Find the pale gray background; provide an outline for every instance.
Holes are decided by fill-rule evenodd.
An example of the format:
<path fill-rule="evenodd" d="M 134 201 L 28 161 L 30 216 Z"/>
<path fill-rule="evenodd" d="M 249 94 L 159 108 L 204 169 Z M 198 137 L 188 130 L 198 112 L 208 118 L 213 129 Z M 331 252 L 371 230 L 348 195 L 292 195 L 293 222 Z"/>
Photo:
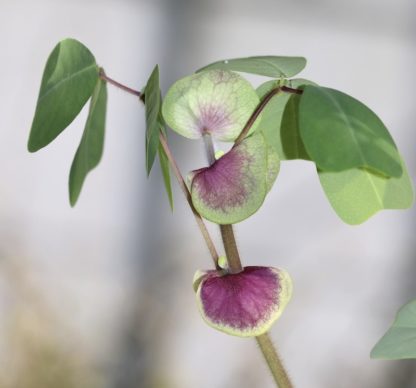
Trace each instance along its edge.
<path fill-rule="evenodd" d="M 160 64 L 163 92 L 173 81 L 216 59 L 253 55 L 302 55 L 308 58 L 308 66 L 301 75 L 323 85 L 340 89 L 362 100 L 380 115 L 393 135 L 406 160 L 411 176 L 415 178 L 415 41 L 416 4 L 410 0 L 370 1 L 297 0 L 291 2 L 234 0 L 194 1 L 116 1 L 0 0 L 1 63 L 0 68 L 0 260 L 0 386 L 18 388 L 43 387 L 150 387 L 205 388 L 270 387 L 274 386 L 253 341 L 230 337 L 206 327 L 197 312 L 191 282 L 195 269 L 209 267 L 211 262 L 190 212 L 175 183 L 175 213 L 170 212 L 157 167 L 149 180 L 145 175 L 143 150 L 144 109 L 133 97 L 110 87 L 105 150 L 101 164 L 88 178 L 75 210 L 68 205 L 67 183 L 69 168 L 82 132 L 86 111 L 50 146 L 33 155 L 25 149 L 45 60 L 59 39 L 75 37 L 88 46 L 109 75 L 140 90 L 156 62 Z M 304 162 L 283 163 L 278 181 L 261 210 L 255 216 L 235 227 L 244 263 L 280 266 L 290 271 L 294 281 L 294 298 L 272 332 L 297 388 L 416 388 L 415 362 L 390 362 L 369 360 L 369 351 L 391 322 L 398 307 L 416 295 L 415 273 L 414 210 L 381 213 L 360 227 L 345 226 L 332 211 L 320 187 L 312 164 Z M 19 376 L 45 369 L 47 375 L 60 374 L 47 368 L 58 359 L 54 353 L 43 364 L 44 342 L 63 358 L 56 368 L 70 364 L 71 386 L 53 380 L 49 383 L 18 383 Z M 172 147 L 184 172 L 203 165 L 202 145 L 171 136 Z M 264 78 L 248 77 L 257 84 Z"/>

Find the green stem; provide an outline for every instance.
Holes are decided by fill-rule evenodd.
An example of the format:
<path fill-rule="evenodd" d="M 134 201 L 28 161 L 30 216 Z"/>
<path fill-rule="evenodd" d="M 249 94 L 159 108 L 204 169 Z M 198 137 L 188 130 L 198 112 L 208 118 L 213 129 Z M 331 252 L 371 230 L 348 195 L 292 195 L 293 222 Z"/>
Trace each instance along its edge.
<path fill-rule="evenodd" d="M 293 388 L 287 373 L 281 361 L 276 348 L 270 338 L 269 334 L 267 333 L 255 337 L 258 344 L 278 388 Z M 243 269 L 235 239 L 232 225 L 220 225 L 221 234 L 223 238 L 224 248 L 226 252 L 228 265 L 229 265 L 229 272 L 233 274 L 241 272 Z"/>
<path fill-rule="evenodd" d="M 191 194 L 180 171 L 178 166 L 168 145 L 166 138 L 160 132 L 159 138 L 161 145 L 165 152 L 171 166 L 173 172 L 176 177 L 180 187 L 193 213 L 201 233 L 210 252 L 212 258 L 214 262 L 215 267 L 219 270 L 218 259 L 219 257 L 212 239 L 204 222 L 201 216 L 195 208 L 192 202 Z"/>
<path fill-rule="evenodd" d="M 270 370 L 278 388 L 292 388 L 293 386 L 290 381 L 287 373 L 278 355 L 277 350 L 273 344 L 268 333 L 266 333 L 259 336 L 255 337 L 258 344 Z M 236 241 L 232 224 L 226 225 L 219 225 L 228 264 L 228 272 L 231 274 L 236 274 L 242 272 L 243 268 L 240 257 Z M 215 162 L 215 151 L 211 136 L 209 135 L 205 135 L 203 136 L 207 156 L 210 166 Z"/>
<path fill-rule="evenodd" d="M 240 258 L 234 234 L 232 225 L 219 225 L 227 260 L 229 273 L 235 274 L 243 271 L 243 269 Z M 207 133 L 203 135 L 203 139 L 206 153 L 209 165 L 214 164 L 216 160 L 215 157 L 215 150 L 211 135 Z"/>
<path fill-rule="evenodd" d="M 268 333 L 264 334 L 256 337 L 256 340 L 261 350 L 276 383 L 279 388 L 293 388 L 293 386 L 284 367 L 275 347 Z"/>
<path fill-rule="evenodd" d="M 235 238 L 233 229 L 233 225 L 219 225 L 223 243 L 228 265 L 228 272 L 232 274 L 242 273 L 243 269 Z"/>

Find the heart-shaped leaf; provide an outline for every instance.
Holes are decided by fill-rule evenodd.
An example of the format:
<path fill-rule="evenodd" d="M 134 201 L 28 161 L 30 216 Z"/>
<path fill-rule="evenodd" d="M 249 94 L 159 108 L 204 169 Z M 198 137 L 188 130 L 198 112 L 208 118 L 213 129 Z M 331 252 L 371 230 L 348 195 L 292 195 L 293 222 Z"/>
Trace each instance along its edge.
<path fill-rule="evenodd" d="M 209 167 L 194 171 L 191 187 L 192 202 L 199 213 L 207 219 L 218 224 L 233 224 L 241 221 L 249 217 L 259 209 L 263 202 L 267 192 L 267 146 L 262 134 L 258 133 L 246 138 L 239 144 L 233 148 Z"/>
<path fill-rule="evenodd" d="M 168 126 L 183 136 L 193 139 L 201 138 L 205 134 L 209 134 L 218 140 L 225 141 L 234 141 L 240 133 L 259 102 L 259 98 L 250 83 L 236 73 L 222 70 L 212 70 L 185 77 L 172 84 L 165 97 L 162 108 L 163 116 Z M 251 129 L 250 133 L 255 131 L 257 123 Z"/>
<path fill-rule="evenodd" d="M 341 171 L 359 167 L 369 168 L 387 176 L 400 177 L 402 173 L 400 157 L 394 142 L 387 129 L 379 118 L 367 107 L 357 100 L 339 91 L 322 87 L 307 85 L 304 89 L 299 106 L 299 121 L 300 133 L 308 155 L 314 160 L 318 167 L 324 171 Z"/>
<path fill-rule="evenodd" d="M 319 178 L 326 195 L 334 210 L 343 221 L 349 224 L 359 224 L 365 221 L 380 210 L 385 209 L 405 209 L 411 207 L 413 200 L 413 187 L 405 166 L 403 162 L 402 166 L 403 172 L 401 178 L 389 178 L 375 173 L 363 168 L 359 168 L 351 169 L 339 172 L 331 172 L 319 171 Z"/>
<path fill-rule="evenodd" d="M 243 271 L 237 274 L 226 274 L 222 271 L 218 272 L 213 270 L 202 273 L 200 270 L 194 278 L 194 284 L 198 306 L 201 314 L 206 323 L 216 329 L 231 335 L 242 337 L 252 337 L 261 335 L 268 331 L 276 320 L 280 317 L 292 295 L 292 282 L 287 272 L 281 269 L 269 267 L 250 266 L 245 267 Z"/>
<path fill-rule="evenodd" d="M 37 104 L 28 143 L 28 151 L 34 152 L 49 144 L 73 121 L 92 94 L 99 76 L 99 70 L 92 54 L 83 44 L 73 39 L 65 39 L 58 44 L 49 56 L 43 75 Z"/>
<path fill-rule="evenodd" d="M 392 326 L 374 347 L 371 352 L 371 358 L 382 359 L 387 359 L 391 360 L 396 359 L 405 359 L 416 358 L 416 300 L 413 300 L 400 309 Z"/>
<path fill-rule="evenodd" d="M 302 57 L 272 56 L 252 56 L 254 57 L 238 58 L 218 61 L 208 65 L 196 71 L 199 72 L 214 69 L 219 69 L 250 73 L 267 76 L 275 78 L 282 78 L 280 77 L 288 78 L 294 76 L 303 70 L 306 65 L 306 59 Z"/>
<path fill-rule="evenodd" d="M 278 153 L 275 151 L 273 147 L 269 146 L 267 148 L 267 165 L 266 182 L 267 192 L 269 192 L 273 186 L 276 180 L 280 170 L 280 161 Z"/>
<path fill-rule="evenodd" d="M 105 125 L 107 98 L 107 93 L 106 82 L 98 80 L 91 99 L 90 104 L 89 112 L 82 138 L 71 167 L 69 181 L 69 194 L 71 206 L 74 206 L 80 194 L 85 178 L 90 171 L 97 166 L 102 156 L 104 143 Z"/>

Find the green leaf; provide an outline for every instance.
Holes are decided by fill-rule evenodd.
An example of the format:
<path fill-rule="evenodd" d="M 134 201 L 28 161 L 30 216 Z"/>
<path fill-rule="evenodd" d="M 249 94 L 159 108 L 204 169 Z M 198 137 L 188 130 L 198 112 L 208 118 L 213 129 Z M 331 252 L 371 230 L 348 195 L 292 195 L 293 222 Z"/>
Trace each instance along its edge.
<path fill-rule="evenodd" d="M 159 157 L 160 165 L 162 173 L 164 185 L 168 196 L 170 206 L 172 211 L 173 211 L 173 195 L 172 191 L 170 174 L 169 163 L 167 156 L 161 144 L 159 142 Z"/>
<path fill-rule="evenodd" d="M 306 85 L 299 106 L 299 121 L 300 133 L 308 155 L 314 160 L 319 168 L 325 171 L 341 171 L 359 167 L 369 168 L 387 176 L 400 177 L 402 173 L 400 157 L 394 142 L 387 129 L 379 118 L 367 107 L 355 99 L 339 91 L 327 88 Z"/>
<path fill-rule="evenodd" d="M 74 206 L 80 194 L 85 178 L 90 171 L 97 166 L 102 156 L 104 143 L 105 125 L 107 98 L 107 90 L 106 81 L 98 80 L 91 99 L 88 117 L 81 141 L 78 148 L 70 170 L 69 185 L 70 206 Z"/>
<path fill-rule="evenodd" d="M 159 80 L 159 67 L 156 65 L 149 78 L 145 88 L 145 105 L 146 127 L 146 137 L 145 141 L 146 147 L 146 170 L 148 175 L 149 175 L 158 151 L 159 141 L 159 136 L 161 124 L 161 94 Z"/>
<path fill-rule="evenodd" d="M 340 172 L 329 172 L 319 171 L 319 178 L 326 195 L 334 210 L 343 221 L 349 224 L 359 224 L 365 221 L 380 210 L 385 209 L 405 209 L 411 207 L 413 200 L 413 187 L 405 166 L 403 162 L 402 166 L 403 172 L 401 178 L 389 178 L 362 168 L 351 169 Z"/>
<path fill-rule="evenodd" d="M 280 159 L 278 154 L 273 147 L 269 146 L 267 148 L 267 165 L 266 180 L 267 192 L 269 192 L 272 188 L 275 182 L 280 171 Z"/>
<path fill-rule="evenodd" d="M 259 99 L 252 85 L 237 73 L 220 70 L 212 70 L 185 77 L 175 82 L 169 89 L 165 96 L 162 109 L 164 119 L 171 129 L 185 137 L 192 139 L 199 139 L 205 134 L 211 134 L 216 140 L 225 141 L 234 141 L 239 135 L 258 104 Z M 254 132 L 257 126 L 257 121 L 251 128 L 250 133 Z"/>
<path fill-rule="evenodd" d="M 272 98 L 263 110 L 259 127 L 265 136 L 268 144 L 274 148 L 282 160 L 301 159 L 310 160 L 305 149 L 299 132 L 298 117 L 298 108 L 300 99 L 299 95 L 281 92 Z M 257 90 L 260 99 L 263 99 L 265 95 L 278 85 L 278 81 L 273 80 L 260 85 Z M 311 81 L 300 79 L 294 79 L 290 81 L 290 86 L 294 88 L 298 88 L 304 85 L 315 84 Z"/>
<path fill-rule="evenodd" d="M 303 70 L 306 65 L 306 59 L 302 57 L 269 56 L 268 56 L 253 56 L 255 57 L 239 58 L 218 61 L 208 65 L 196 71 L 199 72 L 212 69 L 221 69 L 240 72 L 250 73 L 267 76 L 275 78 L 279 78 L 283 77 L 286 78 L 294 76 Z"/>
<path fill-rule="evenodd" d="M 28 143 L 28 151 L 34 152 L 49 144 L 73 121 L 92 94 L 99 75 L 99 71 L 94 57 L 86 47 L 74 39 L 65 39 L 56 46 L 48 58 L 43 75 L 37 104 Z"/>
<path fill-rule="evenodd" d="M 371 352 L 371 358 L 383 359 L 387 359 L 391 360 L 396 359 L 405 359 L 416 358 L 416 300 L 413 300 L 400 309 L 392 326 L 373 348 Z"/>

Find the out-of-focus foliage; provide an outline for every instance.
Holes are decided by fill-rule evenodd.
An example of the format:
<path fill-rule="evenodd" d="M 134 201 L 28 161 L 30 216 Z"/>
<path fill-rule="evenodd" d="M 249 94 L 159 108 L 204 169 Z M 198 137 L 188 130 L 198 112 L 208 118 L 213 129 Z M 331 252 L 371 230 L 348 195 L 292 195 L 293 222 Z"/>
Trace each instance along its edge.
<path fill-rule="evenodd" d="M 102 388 L 102 379 L 84 351 L 81 340 L 62 323 L 58 317 L 48 306 L 39 290 L 31 284 L 27 276 L 27 268 L 17 264 L 10 260 L 2 260 L 0 267 L 0 278 L 7 283 L 7 294 L 13 302 L 9 306 L 4 317 L 4 323 L 1 327 L 0 334 L 4 344 L 0 372 L 0 388 L 78 388 L 82 387 L 95 388 Z"/>
<path fill-rule="evenodd" d="M 416 358 L 416 300 L 413 300 L 402 307 L 397 314 L 394 322 L 391 327 L 375 346 L 371 353 L 371 358 L 384 359 L 399 359 Z"/>

